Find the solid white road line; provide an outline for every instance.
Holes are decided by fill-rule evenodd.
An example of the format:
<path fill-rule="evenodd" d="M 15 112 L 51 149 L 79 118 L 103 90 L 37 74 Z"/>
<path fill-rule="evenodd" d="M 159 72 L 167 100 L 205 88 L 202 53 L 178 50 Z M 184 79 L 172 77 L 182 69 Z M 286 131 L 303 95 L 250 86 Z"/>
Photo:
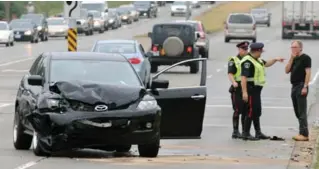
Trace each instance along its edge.
<path fill-rule="evenodd" d="M 37 162 L 35 161 L 30 161 L 30 162 L 23 164 L 15 168 L 16 169 L 26 169 L 31 167 L 37 164 Z"/>
<path fill-rule="evenodd" d="M 9 69 L 5 69 L 1 71 L 4 72 L 27 72 L 30 70 L 23 70 Z"/>
<path fill-rule="evenodd" d="M 262 109 L 293 109 L 293 107 L 289 106 L 290 107 L 284 106 L 262 106 Z M 232 105 L 206 105 L 207 108 L 232 108 Z"/>
<path fill-rule="evenodd" d="M 1 108 L 7 107 L 12 105 L 14 104 L 6 103 L 5 104 L 1 104 L 0 107 Z"/>
<path fill-rule="evenodd" d="M 31 58 L 21 59 L 17 60 L 3 63 L 0 63 L 0 67 L 6 66 L 18 63 L 30 60 L 34 59 L 34 57 L 29 57 Z"/>

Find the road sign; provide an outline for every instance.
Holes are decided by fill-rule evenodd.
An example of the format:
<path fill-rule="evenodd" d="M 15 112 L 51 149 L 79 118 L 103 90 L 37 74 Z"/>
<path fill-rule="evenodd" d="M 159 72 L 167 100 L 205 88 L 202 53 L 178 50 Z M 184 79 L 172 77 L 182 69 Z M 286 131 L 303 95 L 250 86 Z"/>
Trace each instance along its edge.
<path fill-rule="evenodd" d="M 76 52 L 77 50 L 77 29 L 69 28 L 68 33 L 68 51 L 71 52 Z"/>
<path fill-rule="evenodd" d="M 67 18 L 72 18 L 76 19 L 80 18 L 80 12 L 81 6 L 79 1 L 64 1 L 64 17 Z"/>

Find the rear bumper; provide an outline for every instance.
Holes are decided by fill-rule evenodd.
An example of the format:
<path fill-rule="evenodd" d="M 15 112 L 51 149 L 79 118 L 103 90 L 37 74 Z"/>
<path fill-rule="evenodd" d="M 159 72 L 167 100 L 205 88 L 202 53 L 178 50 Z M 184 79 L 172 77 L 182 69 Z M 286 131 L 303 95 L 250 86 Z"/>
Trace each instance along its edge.
<path fill-rule="evenodd" d="M 186 14 L 188 12 L 186 11 L 171 11 L 171 14 Z"/>
<path fill-rule="evenodd" d="M 269 24 L 271 22 L 268 20 L 256 20 L 256 24 Z"/>
<path fill-rule="evenodd" d="M 154 65 L 170 65 L 186 60 L 193 59 L 196 57 L 187 57 L 183 56 L 175 57 L 161 56 L 157 56 L 159 57 L 152 57 L 151 60 L 151 64 Z M 186 65 L 187 65 L 191 63 L 186 63 Z"/>
<path fill-rule="evenodd" d="M 63 37 L 67 36 L 67 32 L 49 32 L 48 36 L 53 37 Z"/>
<path fill-rule="evenodd" d="M 133 112 L 113 111 L 110 113 L 88 112 L 81 112 L 75 111 L 62 114 L 49 112 L 47 113 L 32 113 L 28 118 L 36 132 L 39 134 L 40 143 L 45 151 L 50 152 L 76 148 L 89 148 L 117 145 L 145 144 L 157 139 L 159 135 L 160 121 L 160 110 L 153 110 L 149 111 Z M 111 122 L 112 125 L 103 127 L 90 124 L 93 122 L 96 124 L 105 124 Z M 153 125 L 150 129 L 146 128 L 146 123 L 150 121 Z"/>
<path fill-rule="evenodd" d="M 242 33 L 236 33 L 238 32 L 234 33 L 226 31 L 225 31 L 225 37 L 228 38 L 232 38 L 234 39 L 239 38 L 237 39 L 243 38 L 247 38 L 252 39 L 256 38 L 256 31 L 255 31 L 251 33 L 244 33 L 246 32 Z"/>

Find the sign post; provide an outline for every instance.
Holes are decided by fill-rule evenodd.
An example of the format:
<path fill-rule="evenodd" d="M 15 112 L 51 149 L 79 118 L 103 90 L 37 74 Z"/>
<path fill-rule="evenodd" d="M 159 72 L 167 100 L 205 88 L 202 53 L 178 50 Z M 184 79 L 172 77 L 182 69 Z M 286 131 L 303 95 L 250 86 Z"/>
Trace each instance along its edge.
<path fill-rule="evenodd" d="M 77 34 L 76 19 L 80 18 L 80 3 L 77 1 L 65 1 L 64 6 L 64 17 L 68 19 L 69 28 L 68 31 L 68 39 L 67 37 L 68 43 L 68 51 L 71 52 L 76 52 L 77 50 Z"/>
<path fill-rule="evenodd" d="M 184 19 L 189 20 L 190 19 L 191 13 L 191 1 L 186 1 L 186 5 L 187 9 L 186 14 L 186 18 Z"/>

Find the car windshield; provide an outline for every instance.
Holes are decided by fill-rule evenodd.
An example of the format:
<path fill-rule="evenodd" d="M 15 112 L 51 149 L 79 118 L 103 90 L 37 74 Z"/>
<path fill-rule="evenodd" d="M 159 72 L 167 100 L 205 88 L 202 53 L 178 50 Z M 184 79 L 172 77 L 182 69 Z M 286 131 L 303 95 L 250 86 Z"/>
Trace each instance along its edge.
<path fill-rule="evenodd" d="M 101 17 L 101 13 L 96 11 L 90 11 L 89 13 L 93 15 L 93 18 L 97 18 Z"/>
<path fill-rule="evenodd" d="M 9 25 L 14 29 L 19 28 L 32 28 L 33 26 L 31 23 L 27 22 L 13 22 Z"/>
<path fill-rule="evenodd" d="M 189 26 L 181 25 L 157 25 L 159 26 L 155 26 L 153 30 L 155 36 L 179 36 L 189 36 L 194 35 L 194 31 L 193 33 L 191 32 L 192 30 Z"/>
<path fill-rule="evenodd" d="M 27 15 L 23 15 L 22 14 L 21 19 L 30 19 L 36 24 L 40 24 L 42 20 L 43 16 L 42 15 L 34 14 L 25 14 Z"/>
<path fill-rule="evenodd" d="M 66 23 L 66 21 L 62 19 L 48 19 L 47 22 L 48 20 L 48 25 L 65 25 Z"/>
<path fill-rule="evenodd" d="M 146 8 L 150 6 L 152 4 L 150 2 L 146 1 L 136 1 L 135 3 L 134 1 L 134 6 L 139 7 L 146 7 Z"/>
<path fill-rule="evenodd" d="M 8 25 L 5 23 L 0 23 L 0 30 L 8 30 Z"/>
<path fill-rule="evenodd" d="M 100 43 L 102 44 L 98 44 L 95 50 L 96 52 L 107 53 L 124 53 L 122 54 L 136 53 L 135 45 L 131 43 Z"/>
<path fill-rule="evenodd" d="M 103 7 L 104 9 L 104 4 L 102 3 L 95 3 L 97 4 L 93 3 L 82 3 L 81 7 L 88 10 L 95 10 L 101 12 L 105 11 L 104 10 Z"/>
<path fill-rule="evenodd" d="M 60 81 L 67 81 L 74 80 L 89 81 L 102 84 L 127 85 L 134 86 L 142 86 L 136 74 L 131 66 L 128 62 L 105 61 L 97 60 L 51 60 L 50 81 L 52 83 Z M 117 73 L 111 73 L 115 71 Z"/>
<path fill-rule="evenodd" d="M 129 10 L 126 8 L 118 8 L 117 11 L 120 15 L 127 14 L 129 13 Z"/>
<path fill-rule="evenodd" d="M 187 3 L 184 1 L 174 1 L 173 5 L 185 5 Z"/>
<path fill-rule="evenodd" d="M 253 21 L 252 17 L 248 15 L 239 14 L 237 15 L 231 15 L 229 19 L 229 23 L 242 24 L 249 24 L 253 23 Z"/>

